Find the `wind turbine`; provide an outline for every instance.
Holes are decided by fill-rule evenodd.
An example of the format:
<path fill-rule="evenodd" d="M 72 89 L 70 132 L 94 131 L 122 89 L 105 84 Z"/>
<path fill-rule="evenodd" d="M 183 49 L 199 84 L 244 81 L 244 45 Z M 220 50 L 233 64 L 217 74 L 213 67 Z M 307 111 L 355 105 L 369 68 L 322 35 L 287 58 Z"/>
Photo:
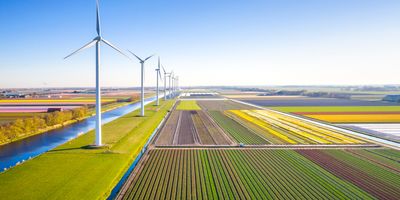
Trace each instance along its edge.
<path fill-rule="evenodd" d="M 171 100 L 171 90 L 172 82 L 173 72 L 172 70 L 169 74 L 169 97 Z"/>
<path fill-rule="evenodd" d="M 138 59 L 141 65 L 141 114 L 140 114 L 143 118 L 144 114 L 144 63 L 149 59 L 154 56 L 154 54 L 144 59 L 142 59 L 136 55 L 132 52 L 128 50 L 128 51 Z"/>
<path fill-rule="evenodd" d="M 162 78 L 160 70 L 160 57 L 158 57 L 158 66 L 155 70 L 157 74 L 156 73 L 157 79 L 156 85 L 157 83 L 156 90 L 156 104 L 158 107 L 159 103 L 159 77 L 162 81 Z"/>
<path fill-rule="evenodd" d="M 164 72 L 164 102 L 167 98 L 167 93 L 166 95 L 167 85 L 167 78 L 168 74 L 163 66 L 162 67 L 162 68 Z"/>
<path fill-rule="evenodd" d="M 96 28 L 97 36 L 91 41 L 69 55 L 64 58 L 65 59 L 79 52 L 89 48 L 95 45 L 96 45 L 96 117 L 95 115 L 96 121 L 95 129 L 96 133 L 95 144 L 97 146 L 102 146 L 102 140 L 101 119 L 101 95 L 100 72 L 100 49 L 101 43 L 104 43 L 112 48 L 121 54 L 129 58 L 126 54 L 125 54 L 118 48 L 106 40 L 101 36 L 100 16 L 99 9 L 99 2 L 100 1 L 96 0 Z"/>

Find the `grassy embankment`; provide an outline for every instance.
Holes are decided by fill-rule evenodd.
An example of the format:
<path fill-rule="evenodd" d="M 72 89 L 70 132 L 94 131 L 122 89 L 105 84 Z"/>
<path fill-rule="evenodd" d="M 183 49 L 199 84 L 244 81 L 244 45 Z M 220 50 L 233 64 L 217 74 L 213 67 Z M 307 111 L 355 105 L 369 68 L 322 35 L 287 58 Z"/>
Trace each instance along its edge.
<path fill-rule="evenodd" d="M 173 104 L 173 101 L 167 101 L 156 107 L 150 104 L 146 107 L 146 117 L 138 117 L 139 109 L 107 124 L 103 126 L 103 141 L 107 146 L 107 148 L 99 149 L 88 149 L 87 146 L 93 143 L 94 139 L 94 131 L 91 131 L 55 149 L 0 174 L 0 196 L 5 199 L 102 199 L 106 198 L 146 142 L 148 138 Z"/>
<path fill-rule="evenodd" d="M 176 110 L 201 110 L 201 109 L 195 100 L 187 100 L 183 101 L 180 101 L 180 102 L 177 107 Z"/>

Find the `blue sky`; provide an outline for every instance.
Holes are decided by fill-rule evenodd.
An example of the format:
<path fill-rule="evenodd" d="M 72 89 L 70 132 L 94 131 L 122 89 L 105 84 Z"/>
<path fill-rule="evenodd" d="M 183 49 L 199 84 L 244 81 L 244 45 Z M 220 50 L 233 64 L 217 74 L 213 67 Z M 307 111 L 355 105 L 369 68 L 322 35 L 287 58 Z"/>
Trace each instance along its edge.
<path fill-rule="evenodd" d="M 129 49 L 141 56 L 158 53 L 166 67 L 175 71 L 181 76 L 181 85 L 294 85 L 315 84 L 319 85 L 338 84 L 397 84 L 400 71 L 400 0 L 244 0 L 171 0 L 167 1 L 109 0 L 101 0 L 101 17 L 103 36 L 108 40 L 123 49 Z M 59 87 L 94 86 L 94 49 L 87 50 L 66 60 L 62 58 L 89 41 L 95 36 L 95 0 L 1 0 L 0 5 L 0 87 Z M 104 86 L 138 86 L 140 82 L 139 63 L 130 61 L 116 53 L 104 45 L 102 51 L 102 82 Z M 150 86 L 155 84 L 155 58 L 146 65 L 146 85 Z"/>

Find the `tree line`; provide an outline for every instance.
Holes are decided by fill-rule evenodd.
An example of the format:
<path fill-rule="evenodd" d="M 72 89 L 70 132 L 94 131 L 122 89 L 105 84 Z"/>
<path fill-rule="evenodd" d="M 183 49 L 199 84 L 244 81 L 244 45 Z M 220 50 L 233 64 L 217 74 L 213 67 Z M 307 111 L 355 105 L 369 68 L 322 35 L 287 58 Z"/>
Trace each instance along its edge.
<path fill-rule="evenodd" d="M 70 120 L 74 120 L 86 117 L 89 113 L 88 107 L 84 106 L 76 109 L 62 111 L 58 111 L 32 117 L 16 119 L 16 120 L 10 123 L 4 125 L 0 125 L 0 144 L 10 142 L 22 137 L 25 137 L 34 134 L 43 129 L 56 125 L 60 125 Z"/>

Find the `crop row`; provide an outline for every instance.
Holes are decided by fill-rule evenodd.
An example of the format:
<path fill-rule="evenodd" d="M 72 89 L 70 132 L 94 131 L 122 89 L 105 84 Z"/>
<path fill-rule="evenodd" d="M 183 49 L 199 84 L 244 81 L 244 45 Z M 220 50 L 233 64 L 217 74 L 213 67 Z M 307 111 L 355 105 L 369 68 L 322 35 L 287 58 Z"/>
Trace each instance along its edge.
<path fill-rule="evenodd" d="M 271 111 L 263 110 L 231 110 L 229 112 L 246 125 L 250 124 L 255 125 L 264 130 L 264 133 L 270 141 L 278 140 L 283 143 L 292 144 L 351 144 L 364 143 L 364 141 L 355 138 L 339 131 L 323 127 L 313 123 Z"/>
<path fill-rule="evenodd" d="M 254 107 L 249 106 L 242 104 L 240 104 L 230 100 L 216 100 L 214 101 L 208 100 L 204 101 L 197 101 L 198 105 L 204 110 L 214 111 L 233 110 L 243 110 L 254 109 Z"/>
<path fill-rule="evenodd" d="M 165 149 L 154 149 L 149 152 L 149 157 L 144 162 L 144 166 L 136 171 L 122 199 L 373 199 L 370 195 L 354 185 L 334 176 L 299 154 L 291 150 L 265 150 L 260 149 L 224 150 Z"/>
<path fill-rule="evenodd" d="M 229 137 L 218 126 L 211 118 L 206 112 L 199 110 L 184 111 L 174 110 L 167 121 L 165 125 L 160 132 L 158 137 L 155 143 L 158 145 L 196 145 L 200 144 L 205 145 L 228 145 L 233 143 Z"/>
<path fill-rule="evenodd" d="M 303 155 L 333 174 L 352 183 L 368 192 L 379 199 L 397 199 L 400 195 L 400 164 L 397 162 L 389 159 L 383 156 L 370 151 L 371 150 L 297 150 Z"/>
<path fill-rule="evenodd" d="M 217 123 L 228 133 L 239 143 L 248 144 L 260 145 L 265 144 L 269 144 L 269 142 L 265 139 L 258 135 L 258 134 L 243 126 L 234 120 L 225 115 L 223 112 L 217 111 L 209 111 L 210 114 Z"/>

